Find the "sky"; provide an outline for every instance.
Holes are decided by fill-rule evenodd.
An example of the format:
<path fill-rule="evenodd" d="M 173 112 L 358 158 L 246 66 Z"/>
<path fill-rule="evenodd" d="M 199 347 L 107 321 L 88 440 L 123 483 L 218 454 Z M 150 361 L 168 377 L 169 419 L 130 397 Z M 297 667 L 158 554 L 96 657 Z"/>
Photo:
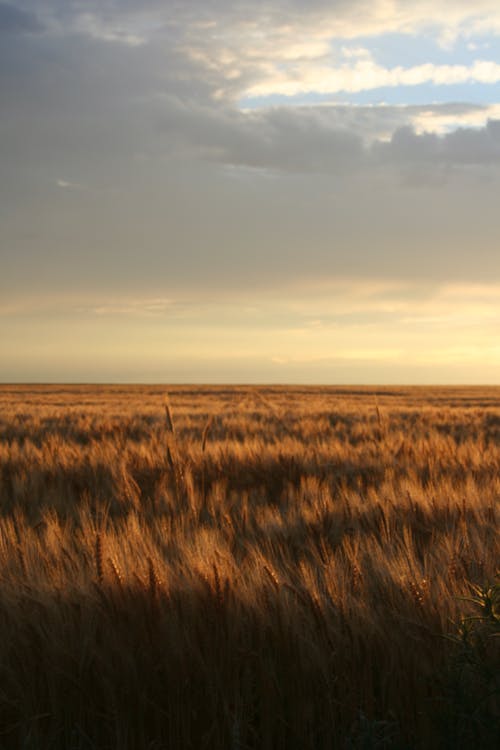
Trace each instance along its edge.
<path fill-rule="evenodd" d="M 0 0 L 0 382 L 370 383 L 500 383 L 500 3 L 496 0 L 260 0 Z"/>

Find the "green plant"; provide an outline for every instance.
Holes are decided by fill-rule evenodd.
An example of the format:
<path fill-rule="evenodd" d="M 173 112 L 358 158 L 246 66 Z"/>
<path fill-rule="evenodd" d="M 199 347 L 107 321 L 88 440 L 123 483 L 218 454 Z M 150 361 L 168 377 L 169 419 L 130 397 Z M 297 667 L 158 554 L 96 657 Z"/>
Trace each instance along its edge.
<path fill-rule="evenodd" d="M 456 627 L 456 632 L 445 637 L 453 644 L 453 652 L 445 675 L 441 717 L 441 730 L 444 734 L 446 747 L 462 748 L 477 747 L 486 748 L 497 747 L 500 736 L 500 643 L 500 581 L 482 586 L 471 585 L 472 595 L 459 598 L 475 607 L 473 613 L 463 616 Z"/>

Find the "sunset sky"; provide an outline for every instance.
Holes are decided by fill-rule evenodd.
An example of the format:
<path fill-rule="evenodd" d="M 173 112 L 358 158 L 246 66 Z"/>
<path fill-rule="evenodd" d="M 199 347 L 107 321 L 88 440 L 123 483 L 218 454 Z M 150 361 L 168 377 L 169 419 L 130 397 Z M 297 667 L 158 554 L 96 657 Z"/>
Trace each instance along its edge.
<path fill-rule="evenodd" d="M 500 4 L 498 0 L 262 0 L 15 0 L 0 3 L 0 381 L 119 382 L 500 383 Z"/>

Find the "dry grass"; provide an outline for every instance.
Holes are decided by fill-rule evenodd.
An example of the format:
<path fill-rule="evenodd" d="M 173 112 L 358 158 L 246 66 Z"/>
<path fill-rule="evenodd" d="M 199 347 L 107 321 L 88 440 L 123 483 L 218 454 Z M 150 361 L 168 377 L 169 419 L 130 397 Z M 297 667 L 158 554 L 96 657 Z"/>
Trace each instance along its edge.
<path fill-rule="evenodd" d="M 496 525 L 500 492 L 500 389 L 181 388 L 150 387 L 1 387 L 0 392 L 0 748 L 152 748 L 284 748 L 494 748 L 499 694 L 482 698 L 492 685 L 491 675 L 475 674 L 465 685 L 459 661 L 467 651 L 442 636 L 456 630 L 472 586 L 494 581 L 500 544 Z M 483 660 L 498 678 L 498 639 L 489 639 Z"/>

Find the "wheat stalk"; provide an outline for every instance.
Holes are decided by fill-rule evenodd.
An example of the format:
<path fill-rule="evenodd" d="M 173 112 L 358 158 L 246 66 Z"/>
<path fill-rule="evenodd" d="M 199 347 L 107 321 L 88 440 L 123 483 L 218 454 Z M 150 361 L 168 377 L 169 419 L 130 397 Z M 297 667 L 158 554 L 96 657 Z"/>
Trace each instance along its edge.
<path fill-rule="evenodd" d="M 168 397 L 165 397 L 164 405 L 165 413 L 165 425 L 168 433 L 175 435 L 175 430 L 173 418 L 171 409 Z"/>
<path fill-rule="evenodd" d="M 95 545 L 95 562 L 98 585 L 102 585 L 104 580 L 103 561 L 103 550 L 102 537 L 99 531 L 96 536 Z"/>

